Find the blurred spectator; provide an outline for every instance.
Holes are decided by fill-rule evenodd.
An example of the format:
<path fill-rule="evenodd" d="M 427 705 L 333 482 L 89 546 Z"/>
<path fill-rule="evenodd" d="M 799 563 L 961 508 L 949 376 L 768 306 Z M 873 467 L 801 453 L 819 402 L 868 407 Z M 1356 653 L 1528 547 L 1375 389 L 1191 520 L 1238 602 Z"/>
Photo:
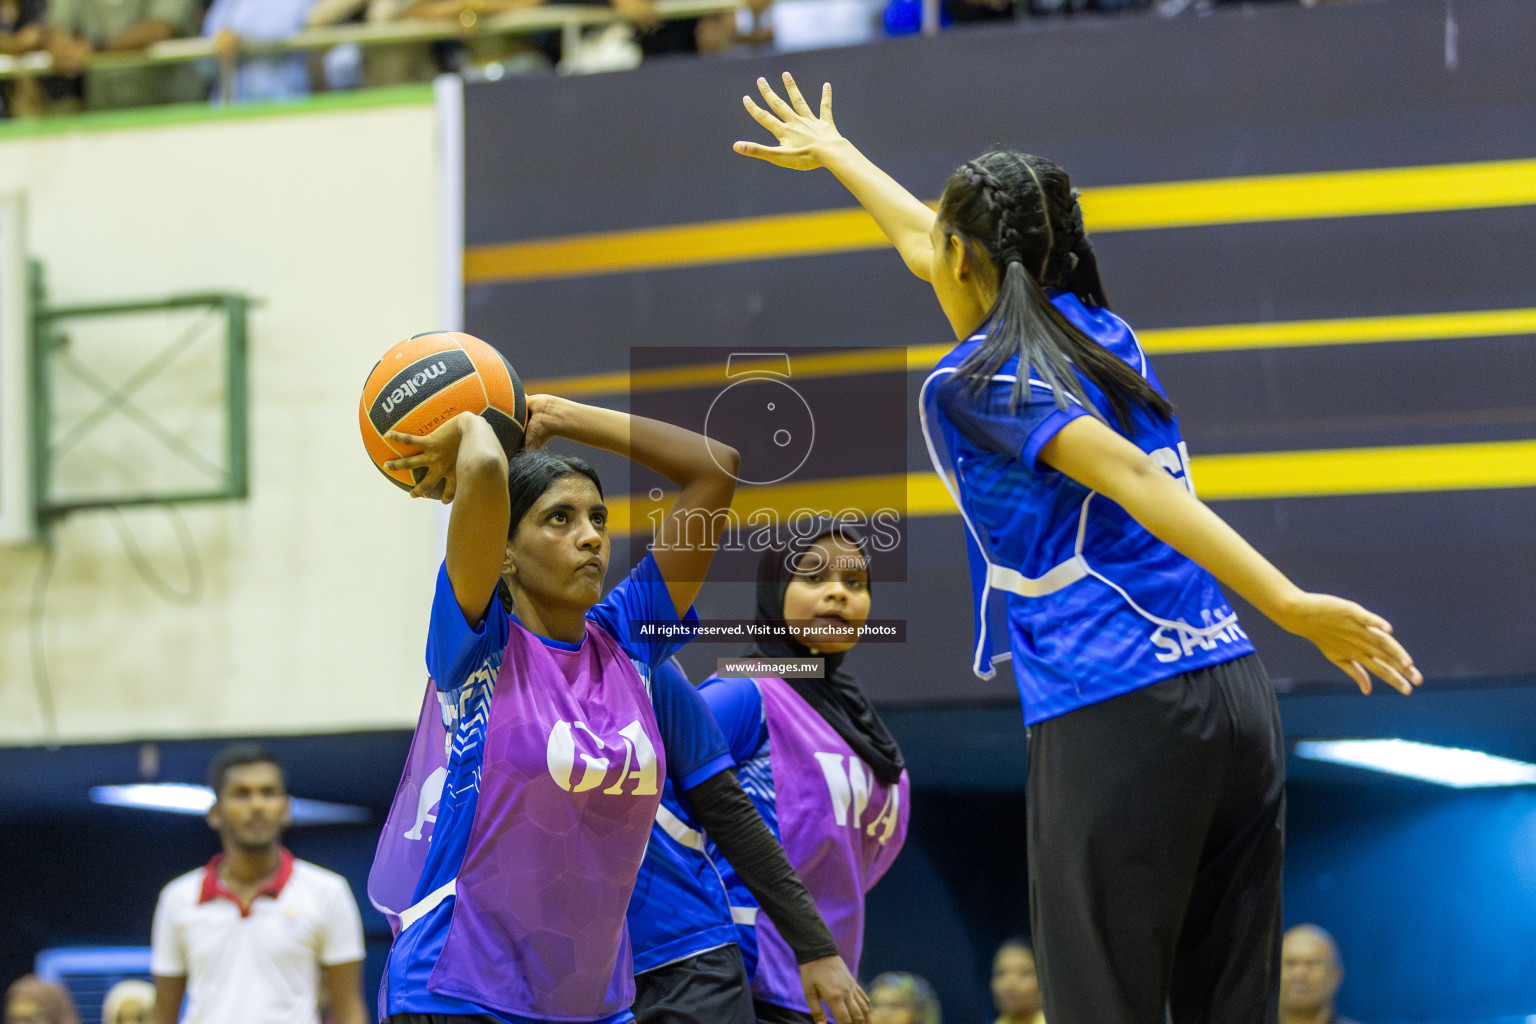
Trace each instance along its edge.
<path fill-rule="evenodd" d="M 940 0 L 940 27 L 977 22 L 1011 21 L 1027 15 L 1040 16 L 1075 14 L 1091 11 L 1107 13 L 1148 7 L 1154 0 Z M 918 32 L 921 24 L 922 0 L 889 0 L 884 17 L 887 30 L 890 34 L 897 35 Z M 1177 13 L 1192 5 L 1202 4 L 1208 7 L 1216 0 L 1156 0 L 1164 14 Z M 1169 10 L 1169 4 L 1178 9 Z"/>
<path fill-rule="evenodd" d="M 44 43 L 43 22 L 46 4 L 44 0 L 0 0 L 0 54 L 15 55 L 41 49 Z"/>
<path fill-rule="evenodd" d="M 742 44 L 767 44 L 773 42 L 773 29 L 769 13 L 774 0 L 747 0 L 735 11 L 702 16 L 696 28 L 696 42 L 700 53 L 713 54 L 724 52 Z"/>
<path fill-rule="evenodd" d="M 0 55 L 14 56 L 41 49 L 44 42 L 43 22 L 45 10 L 45 0 L 0 0 Z M 41 112 L 42 101 L 37 80 L 29 77 L 0 83 L 0 116 L 34 115 Z"/>
<path fill-rule="evenodd" d="M 950 23 L 965 23 L 987 21 L 1013 20 L 1021 6 L 1013 0 L 944 0 L 943 5 L 944 16 Z"/>
<path fill-rule="evenodd" d="M 404 43 L 400 44 L 374 44 L 365 48 L 352 43 L 333 48 L 324 57 L 326 85 L 334 90 L 362 86 L 383 86 L 428 80 L 439 70 L 429 43 Z M 318 0 L 310 10 L 308 27 L 320 27 L 361 20 L 373 25 L 398 19 L 415 0 Z"/>
<path fill-rule="evenodd" d="M 242 1020 L 275 1024 L 311 1024 L 316 1018 L 321 976 L 328 982 L 334 1024 L 367 1024 L 361 992 L 362 963 L 365 953 L 359 910 L 346 879 L 295 857 L 279 843 L 292 816 L 281 768 L 269 753 L 255 744 L 235 744 L 218 753 L 209 767 L 209 784 L 216 798 L 206 820 L 219 834 L 224 850 L 205 865 L 172 881 L 162 891 L 153 919 L 151 964 L 156 984 L 154 1024 L 175 1024 L 184 993 L 189 996 L 185 1024 L 233 1024 Z"/>
<path fill-rule="evenodd" d="M 589 29 L 582 34 L 580 44 L 571 52 L 565 52 L 563 34 L 558 31 L 542 33 L 537 37 L 539 46 L 564 72 L 575 73 L 621 70 L 634 66 L 645 57 L 669 54 L 700 52 L 700 17 L 692 17 L 668 21 L 658 15 L 655 0 L 559 0 L 573 5 L 610 7 L 623 25 Z M 712 42 L 710 28 L 706 27 L 704 33 L 708 42 Z"/>
<path fill-rule="evenodd" d="M 1333 1001 L 1344 974 L 1337 944 L 1327 931 L 1315 924 L 1300 924 L 1288 930 L 1283 937 L 1281 956 L 1281 981 L 1279 1007 L 1279 1024 L 1355 1024 L 1355 1022 L 1337 1015 Z"/>
<path fill-rule="evenodd" d="M 780 0 L 771 4 L 765 0 L 751 0 L 735 14 L 740 42 L 770 42 L 780 52 L 862 44 L 881 36 L 881 13 L 884 0 Z"/>
<path fill-rule="evenodd" d="M 698 30 L 701 19 L 697 17 L 666 21 L 657 14 L 654 0 L 607 0 L 615 13 L 635 26 L 642 54 L 647 57 L 666 54 L 699 52 Z"/>
<path fill-rule="evenodd" d="M 80 1024 L 80 1018 L 73 1000 L 65 988 L 28 974 L 13 982 L 6 991 L 4 1010 L 4 1024 Z"/>
<path fill-rule="evenodd" d="M 543 0 L 318 0 L 308 22 L 312 26 L 330 25 L 359 18 L 373 24 L 400 20 L 455 21 L 464 33 L 464 39 L 439 43 L 409 42 L 340 48 L 356 53 L 362 67 L 357 83 L 373 87 L 427 81 L 446 70 L 457 70 L 464 62 L 477 65 L 529 63 L 541 67 L 546 63 L 539 51 L 523 40 L 507 36 L 476 36 L 475 31 L 481 17 L 542 4 Z M 327 78 L 336 86 L 330 66 L 332 57 L 340 57 L 335 50 L 328 56 Z"/>
<path fill-rule="evenodd" d="M 241 47 L 245 41 L 267 42 L 284 40 L 303 30 L 316 0 L 213 0 L 203 24 L 203 34 L 211 38 L 221 66 L 220 84 L 214 90 L 215 99 L 230 101 L 273 100 L 305 97 L 310 93 L 309 68 L 302 53 L 239 58 Z"/>
<path fill-rule="evenodd" d="M 1023 939 L 1014 938 L 1003 942 L 994 956 L 991 985 L 992 996 L 997 1013 L 996 1024 L 1045 1024 L 1033 950 Z"/>
<path fill-rule="evenodd" d="M 150 1024 L 155 997 L 155 989 L 151 983 L 138 979 L 128 979 L 116 983 L 107 993 L 103 1002 L 101 1020 L 102 1024 Z"/>
<path fill-rule="evenodd" d="M 417 0 L 405 10 L 404 18 L 451 20 L 456 21 L 464 33 L 459 40 L 439 45 L 439 59 L 450 69 L 483 78 L 495 79 L 505 74 L 548 69 L 549 59 L 533 42 L 522 36 L 479 32 L 480 18 L 510 11 L 540 6 L 545 0 Z"/>
<path fill-rule="evenodd" d="M 914 974 L 902 972 L 888 972 L 877 976 L 868 986 L 867 993 L 870 1001 L 869 1018 L 870 1024 L 941 1024 L 941 1007 L 931 985 L 923 978 Z"/>
<path fill-rule="evenodd" d="M 194 0 L 49 0 L 46 45 L 60 74 L 71 75 L 80 72 L 94 53 L 142 50 L 162 40 L 195 34 L 196 14 Z M 201 99 L 207 86 L 202 70 L 190 64 L 178 63 L 163 66 L 115 70 L 87 71 L 85 78 L 85 105 L 90 109 L 108 109 Z"/>

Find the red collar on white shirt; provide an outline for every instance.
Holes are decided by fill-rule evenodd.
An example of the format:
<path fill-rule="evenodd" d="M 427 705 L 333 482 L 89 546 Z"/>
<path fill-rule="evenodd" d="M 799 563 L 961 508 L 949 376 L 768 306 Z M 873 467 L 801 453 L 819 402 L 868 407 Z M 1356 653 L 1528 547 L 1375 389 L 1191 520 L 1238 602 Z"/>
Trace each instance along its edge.
<path fill-rule="evenodd" d="M 198 903 L 206 903 L 218 898 L 228 899 L 239 908 L 242 917 L 248 917 L 255 900 L 263 895 L 277 898 L 291 877 L 293 870 L 294 858 L 291 852 L 285 848 L 280 848 L 280 863 L 278 869 L 252 897 L 249 903 L 244 902 L 221 879 L 219 869 L 226 855 L 222 852 L 214 856 L 205 867 Z"/>

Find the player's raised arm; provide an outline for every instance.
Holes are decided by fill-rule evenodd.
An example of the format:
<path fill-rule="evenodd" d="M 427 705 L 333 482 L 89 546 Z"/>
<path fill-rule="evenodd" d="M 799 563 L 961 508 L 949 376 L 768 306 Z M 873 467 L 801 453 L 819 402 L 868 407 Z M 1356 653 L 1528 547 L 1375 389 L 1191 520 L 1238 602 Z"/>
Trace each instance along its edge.
<path fill-rule="evenodd" d="M 1134 445 L 1099 420 L 1082 416 L 1067 425 L 1041 449 L 1041 461 L 1120 505 L 1153 535 L 1207 570 L 1283 628 L 1312 642 L 1331 662 L 1352 678 L 1363 693 L 1370 694 L 1372 673 L 1405 695 L 1424 682 L 1410 655 L 1393 636 L 1389 622 L 1354 602 L 1329 595 L 1304 592 L 1208 507 Z"/>
<path fill-rule="evenodd" d="M 653 554 L 679 615 L 686 614 L 705 579 L 719 541 L 724 515 L 730 508 L 740 457 L 735 449 L 687 429 L 648 418 L 582 404 L 546 395 L 529 397 L 528 447 L 535 447 L 551 436 L 558 436 L 623 455 L 672 482 L 681 491 L 662 527 L 662 535 L 690 538 L 688 545 L 657 545 Z M 685 527 L 694 518 L 706 524 L 700 535 Z"/>
<path fill-rule="evenodd" d="M 756 82 L 767 108 L 758 105 L 750 96 L 742 98 L 749 115 L 776 137 L 777 147 L 739 140 L 734 151 L 792 169 L 805 170 L 824 167 L 832 172 L 870 214 L 901 255 L 911 273 L 928 282 L 932 274 L 934 212 L 873 163 L 840 134 L 833 120 L 831 84 L 823 84 L 819 113 L 813 113 L 789 72 L 782 74 L 787 100 L 779 96 L 765 77 Z"/>
<path fill-rule="evenodd" d="M 420 448 L 420 453 L 385 463 L 386 470 L 425 468 L 426 473 L 411 492 L 413 497 L 426 496 L 442 483 L 442 501 L 453 505 L 449 521 L 446 557 L 447 572 L 461 610 L 470 626 L 478 626 L 500 581 L 510 513 L 507 485 L 508 459 L 489 422 L 472 413 L 460 413 L 424 437 L 391 430 L 387 436 L 393 442 Z"/>

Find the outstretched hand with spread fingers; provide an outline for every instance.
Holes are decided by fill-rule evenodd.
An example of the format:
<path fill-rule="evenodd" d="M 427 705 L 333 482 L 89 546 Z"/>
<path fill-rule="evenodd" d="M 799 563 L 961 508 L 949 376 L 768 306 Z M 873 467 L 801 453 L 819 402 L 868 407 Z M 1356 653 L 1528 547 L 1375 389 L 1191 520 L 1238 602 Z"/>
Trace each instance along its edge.
<path fill-rule="evenodd" d="M 768 146 L 746 141 L 734 143 L 735 152 L 796 170 L 810 170 L 823 166 L 822 151 L 829 145 L 843 140 L 833 121 L 831 84 L 827 82 L 822 88 L 819 114 L 812 111 L 791 75 L 785 71 L 783 81 L 787 100 L 779 96 L 766 78 L 759 78 L 756 83 L 768 109 L 761 107 L 749 96 L 743 97 L 744 106 L 752 118 L 773 134 L 779 145 Z"/>
<path fill-rule="evenodd" d="M 1347 674 L 1366 695 L 1372 691 L 1371 674 L 1400 692 L 1410 695 L 1424 680 L 1411 657 L 1393 635 L 1390 623 L 1355 602 L 1325 594 L 1306 593 L 1277 622 L 1288 630 L 1308 639 L 1335 665 Z"/>

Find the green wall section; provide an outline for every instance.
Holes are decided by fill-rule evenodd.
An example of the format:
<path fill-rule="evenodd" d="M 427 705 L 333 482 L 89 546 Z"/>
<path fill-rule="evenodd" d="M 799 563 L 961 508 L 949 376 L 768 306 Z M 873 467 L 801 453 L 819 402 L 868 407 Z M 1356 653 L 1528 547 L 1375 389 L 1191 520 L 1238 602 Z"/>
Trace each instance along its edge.
<path fill-rule="evenodd" d="M 429 84 L 412 84 L 398 87 L 317 94 L 301 100 L 255 102 L 229 105 L 201 104 L 174 104 L 161 106 L 0 121 L 0 145 L 10 140 L 52 135 L 150 128 L 186 124 L 245 120 L 276 116 L 286 116 L 433 102 L 433 87 Z"/>

